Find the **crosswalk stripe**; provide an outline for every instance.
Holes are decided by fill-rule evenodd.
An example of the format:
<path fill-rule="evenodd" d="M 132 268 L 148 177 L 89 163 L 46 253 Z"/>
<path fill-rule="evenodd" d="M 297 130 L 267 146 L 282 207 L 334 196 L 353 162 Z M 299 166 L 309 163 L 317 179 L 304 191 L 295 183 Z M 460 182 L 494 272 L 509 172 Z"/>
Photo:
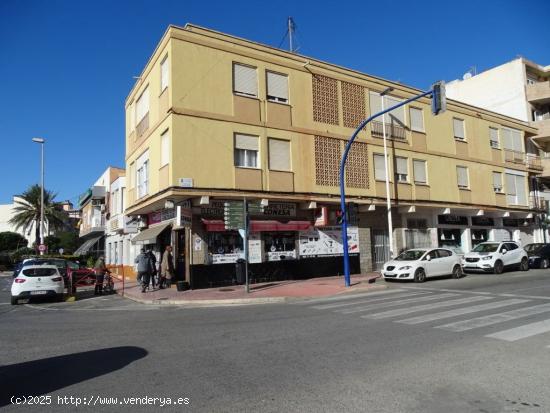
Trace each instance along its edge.
<path fill-rule="evenodd" d="M 469 307 L 461 308 L 430 314 L 419 316 L 396 321 L 396 322 L 411 325 L 423 323 L 437 320 L 482 311 L 500 308 L 513 305 L 529 302 L 529 300 L 521 299 L 510 299 L 507 300 L 482 304 Z"/>
<path fill-rule="evenodd" d="M 340 309 L 334 311 L 343 314 L 350 314 L 369 310 L 400 306 L 401 305 L 420 302 L 440 300 L 446 298 L 455 297 L 459 294 L 452 294 L 448 293 L 448 294 L 431 295 L 412 298 L 411 299 L 397 300 L 396 301 L 379 303 L 363 306 L 352 308 Z"/>
<path fill-rule="evenodd" d="M 403 315 L 406 314 L 419 311 L 431 310 L 437 308 L 449 307 L 455 305 L 466 304 L 474 302 L 492 299 L 495 297 L 481 296 L 473 296 L 459 299 L 440 302 L 405 308 L 396 309 L 367 315 L 361 316 L 363 318 L 380 319 Z"/>
<path fill-rule="evenodd" d="M 303 301 L 296 303 L 302 305 L 307 305 L 312 304 L 318 302 L 328 302 L 353 299 L 375 296 L 378 296 L 397 293 L 398 292 L 402 292 L 407 291 L 403 289 L 397 288 L 396 289 L 392 289 L 380 291 L 376 291 L 363 293 L 344 295 L 339 295 L 331 297 L 324 297 Z"/>
<path fill-rule="evenodd" d="M 406 291 L 405 293 L 388 296 L 369 298 L 365 297 L 365 299 L 357 301 L 345 302 L 344 303 L 340 302 L 336 303 L 312 306 L 312 308 L 320 310 L 324 309 L 328 309 L 342 307 L 354 305 L 368 303 L 373 303 L 383 301 L 391 300 L 404 297 L 407 297 L 420 295 L 431 294 L 430 292 L 417 292 L 411 293 Z"/>
<path fill-rule="evenodd" d="M 455 332 L 460 332 L 482 327 L 513 320 L 533 315 L 550 312 L 550 304 L 546 303 L 529 307 L 526 307 L 501 313 L 488 315 L 466 320 L 460 321 L 438 326 L 436 328 L 442 329 Z"/>
<path fill-rule="evenodd" d="M 550 332 L 550 319 L 532 323 L 518 327 L 510 329 L 487 335 L 485 337 L 493 338 L 513 342 L 511 341 L 515 341 L 548 332 Z"/>

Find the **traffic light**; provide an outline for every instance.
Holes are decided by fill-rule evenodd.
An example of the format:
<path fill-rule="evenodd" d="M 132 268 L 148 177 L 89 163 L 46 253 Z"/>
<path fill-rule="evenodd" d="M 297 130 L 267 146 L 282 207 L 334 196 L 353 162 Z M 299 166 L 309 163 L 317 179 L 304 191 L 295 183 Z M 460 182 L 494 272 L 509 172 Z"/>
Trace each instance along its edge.
<path fill-rule="evenodd" d="M 446 98 L 445 85 L 444 81 L 440 81 L 432 84 L 432 114 L 437 115 L 443 113 L 446 109 Z"/>

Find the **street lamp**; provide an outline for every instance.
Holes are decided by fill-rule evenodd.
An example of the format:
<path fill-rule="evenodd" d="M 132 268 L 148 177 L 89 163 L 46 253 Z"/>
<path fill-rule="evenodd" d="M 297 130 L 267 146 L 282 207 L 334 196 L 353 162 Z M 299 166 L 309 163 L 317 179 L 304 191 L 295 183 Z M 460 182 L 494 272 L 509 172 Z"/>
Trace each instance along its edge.
<path fill-rule="evenodd" d="M 391 211 L 391 200 L 390 191 L 389 174 L 389 170 L 387 148 L 386 132 L 385 125 L 385 112 L 382 116 L 383 142 L 384 152 L 385 176 L 386 195 L 387 203 L 387 216 L 389 241 L 390 253 L 390 260 L 394 256 L 393 233 L 393 229 Z M 381 100 L 381 111 L 384 112 L 384 105 L 385 95 L 395 89 L 393 87 L 389 87 L 379 93 Z"/>
<path fill-rule="evenodd" d="M 45 139 L 41 138 L 32 138 L 32 141 L 41 145 L 41 200 L 40 223 L 40 246 L 44 245 L 44 147 Z M 44 250 L 40 249 L 40 255 L 44 255 Z"/>

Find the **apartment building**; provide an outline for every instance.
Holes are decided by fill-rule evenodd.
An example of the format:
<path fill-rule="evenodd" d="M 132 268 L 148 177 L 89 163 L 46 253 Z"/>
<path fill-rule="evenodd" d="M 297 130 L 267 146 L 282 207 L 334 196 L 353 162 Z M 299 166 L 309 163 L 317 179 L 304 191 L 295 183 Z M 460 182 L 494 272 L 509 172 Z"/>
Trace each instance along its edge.
<path fill-rule="evenodd" d="M 263 213 L 252 217 L 249 247 L 252 273 L 281 277 L 341 274 L 342 250 L 339 225 L 339 164 L 346 141 L 360 121 L 381 108 L 380 92 L 391 86 L 394 90 L 384 98 L 385 107 L 421 92 L 414 88 L 190 24 L 182 28 L 169 26 L 126 100 L 127 215 L 139 217 L 141 230 L 135 239 L 136 243 L 149 244 L 160 251 L 168 244 L 175 246 L 177 278 L 189 280 L 195 288 L 226 282 L 234 272 L 234 261 L 243 255 L 242 240 L 237 232 L 224 229 L 223 206 L 227 200 L 254 200 L 267 205 Z M 508 158 L 503 143 L 512 140 L 518 153 L 525 154 L 526 144 L 538 131 L 527 122 L 455 101 L 448 101 L 447 112 L 437 117 L 431 116 L 429 99 L 422 99 L 391 113 L 385 125 L 377 118 L 361 132 L 350 153 L 345 176 L 350 213 L 350 241 L 353 272 L 376 270 L 388 256 L 388 235 L 386 221 L 383 127 L 389 138 L 389 156 L 394 238 L 398 249 L 425 246 L 446 246 L 465 253 L 479 242 L 490 239 L 512 239 L 530 243 L 536 235 L 529 195 L 529 178 L 541 171 L 540 159 L 534 153 L 527 163 Z"/>

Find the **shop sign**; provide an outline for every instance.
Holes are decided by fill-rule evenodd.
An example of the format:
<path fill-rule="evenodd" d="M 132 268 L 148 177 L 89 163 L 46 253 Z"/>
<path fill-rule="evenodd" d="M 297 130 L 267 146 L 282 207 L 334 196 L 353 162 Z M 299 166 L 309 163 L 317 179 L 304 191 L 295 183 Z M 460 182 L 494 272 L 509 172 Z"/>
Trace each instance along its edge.
<path fill-rule="evenodd" d="M 277 261 L 289 259 L 296 259 L 296 253 L 295 249 L 290 251 L 285 251 L 267 252 L 267 255 L 268 261 Z"/>
<path fill-rule="evenodd" d="M 224 217 L 224 204 L 229 201 L 221 200 L 211 200 L 208 205 L 201 205 L 200 210 L 202 217 Z"/>
<path fill-rule="evenodd" d="M 339 255 L 343 254 L 342 232 L 340 227 L 326 227 L 321 229 L 315 229 L 299 232 L 299 257 L 305 257 Z M 348 245 L 350 254 L 355 254 L 359 253 L 359 244 L 358 227 L 348 227 Z"/>
<path fill-rule="evenodd" d="M 454 225 L 467 226 L 468 224 L 468 219 L 466 216 L 450 215 L 438 215 L 438 223 L 442 225 Z"/>
<path fill-rule="evenodd" d="M 475 226 L 494 226 L 494 219 L 490 217 L 479 216 L 471 217 L 472 221 L 472 225 Z"/>
<path fill-rule="evenodd" d="M 263 216 L 280 217 L 296 217 L 296 203 L 276 202 L 269 202 L 269 205 L 265 206 L 263 210 Z"/>

